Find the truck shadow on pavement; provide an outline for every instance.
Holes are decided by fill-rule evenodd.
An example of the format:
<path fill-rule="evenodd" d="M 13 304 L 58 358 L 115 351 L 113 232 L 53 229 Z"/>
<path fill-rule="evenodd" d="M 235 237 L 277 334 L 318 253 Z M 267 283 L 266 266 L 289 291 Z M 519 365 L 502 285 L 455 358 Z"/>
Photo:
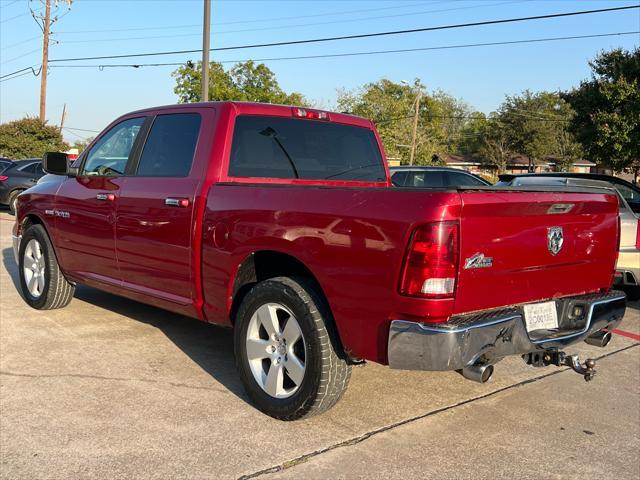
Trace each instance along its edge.
<path fill-rule="evenodd" d="M 232 330 L 219 327 L 112 294 L 89 287 L 80 285 L 76 289 L 73 301 L 80 300 L 113 313 L 153 326 L 159 330 L 193 361 L 229 391 L 245 402 L 249 402 L 238 376 L 234 363 L 233 344 L 233 334 Z M 2 250 L 4 266 L 11 278 L 15 288 L 20 292 L 18 270 L 11 247 Z"/>

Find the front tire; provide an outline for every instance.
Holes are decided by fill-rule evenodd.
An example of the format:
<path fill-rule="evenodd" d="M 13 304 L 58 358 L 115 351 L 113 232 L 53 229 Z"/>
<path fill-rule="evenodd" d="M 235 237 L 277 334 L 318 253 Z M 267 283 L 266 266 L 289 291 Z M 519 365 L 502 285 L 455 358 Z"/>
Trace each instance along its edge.
<path fill-rule="evenodd" d="M 21 239 L 19 253 L 19 270 L 20 284 L 23 296 L 26 302 L 35 309 L 46 310 L 65 307 L 72 300 L 75 289 L 74 285 L 67 281 L 60 269 L 51 243 L 47 233 L 42 225 L 36 224 L 27 228 Z"/>
<path fill-rule="evenodd" d="M 331 319 L 328 307 L 311 283 L 301 278 L 278 277 L 260 282 L 247 293 L 239 309 L 236 319 L 234 339 L 236 363 L 242 383 L 255 406 L 268 415 L 281 420 L 295 420 L 324 412 L 336 404 L 344 392 L 350 378 L 351 366 L 335 352 L 327 326 Z"/>

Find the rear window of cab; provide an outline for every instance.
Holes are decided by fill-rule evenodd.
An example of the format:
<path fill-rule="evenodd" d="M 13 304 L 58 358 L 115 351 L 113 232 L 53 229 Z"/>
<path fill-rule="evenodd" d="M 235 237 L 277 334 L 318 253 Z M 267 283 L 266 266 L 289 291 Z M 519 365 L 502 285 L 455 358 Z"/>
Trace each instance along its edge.
<path fill-rule="evenodd" d="M 229 168 L 229 176 L 288 179 L 330 180 L 376 182 L 386 182 L 386 174 L 381 153 L 374 132 L 367 128 L 324 121 L 270 116 L 255 116 L 245 115 L 236 117 Z"/>

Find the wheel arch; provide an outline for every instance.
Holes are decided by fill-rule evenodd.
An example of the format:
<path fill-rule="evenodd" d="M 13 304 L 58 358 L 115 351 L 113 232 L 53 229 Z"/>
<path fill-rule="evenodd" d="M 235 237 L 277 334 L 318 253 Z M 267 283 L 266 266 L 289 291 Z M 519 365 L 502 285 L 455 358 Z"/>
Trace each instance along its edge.
<path fill-rule="evenodd" d="M 259 282 L 272 278 L 283 276 L 301 279 L 311 285 L 326 307 L 327 311 L 325 315 L 326 327 L 335 351 L 341 358 L 346 359 L 350 358 L 345 352 L 333 314 L 325 292 L 315 274 L 299 259 L 287 253 L 274 250 L 258 250 L 245 257 L 238 267 L 230 285 L 231 303 L 229 310 L 229 318 L 235 326 L 235 317 L 244 298 L 251 288 Z"/>
<path fill-rule="evenodd" d="M 64 266 L 60 263 L 60 259 L 58 253 L 56 249 L 56 242 L 51 234 L 49 226 L 45 220 L 39 215 L 35 213 L 27 213 L 21 221 L 20 226 L 19 234 L 23 235 L 27 228 L 33 225 L 41 225 L 49 239 L 55 256 L 57 261 L 60 268 L 63 273 L 65 272 Z"/>

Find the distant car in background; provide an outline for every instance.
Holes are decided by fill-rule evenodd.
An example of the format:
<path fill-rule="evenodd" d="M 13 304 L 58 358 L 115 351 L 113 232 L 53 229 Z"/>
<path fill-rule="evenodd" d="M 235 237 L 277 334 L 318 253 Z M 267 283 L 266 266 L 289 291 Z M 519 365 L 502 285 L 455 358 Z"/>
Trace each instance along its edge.
<path fill-rule="evenodd" d="M 11 159 L 0 157 L 0 173 L 1 173 L 14 163 Z"/>
<path fill-rule="evenodd" d="M 25 190 L 36 184 L 39 179 L 45 175 L 42 166 L 42 160 L 37 158 L 31 159 L 12 161 L 0 174 L 0 204 L 9 206 L 11 213 L 15 215 L 15 208 L 17 196 Z"/>
<path fill-rule="evenodd" d="M 596 187 L 615 189 L 619 199 L 619 211 L 621 230 L 619 254 L 616 271 L 615 284 L 626 292 L 629 298 L 633 300 L 640 299 L 640 189 L 632 183 L 613 176 L 598 174 L 561 173 L 527 174 L 510 174 L 500 175 L 496 186 L 557 185 L 566 185 Z"/>
<path fill-rule="evenodd" d="M 463 170 L 453 168 L 430 166 L 403 166 L 390 168 L 392 182 L 396 187 L 441 188 L 463 186 L 488 186 L 492 184 L 480 177 Z"/>

